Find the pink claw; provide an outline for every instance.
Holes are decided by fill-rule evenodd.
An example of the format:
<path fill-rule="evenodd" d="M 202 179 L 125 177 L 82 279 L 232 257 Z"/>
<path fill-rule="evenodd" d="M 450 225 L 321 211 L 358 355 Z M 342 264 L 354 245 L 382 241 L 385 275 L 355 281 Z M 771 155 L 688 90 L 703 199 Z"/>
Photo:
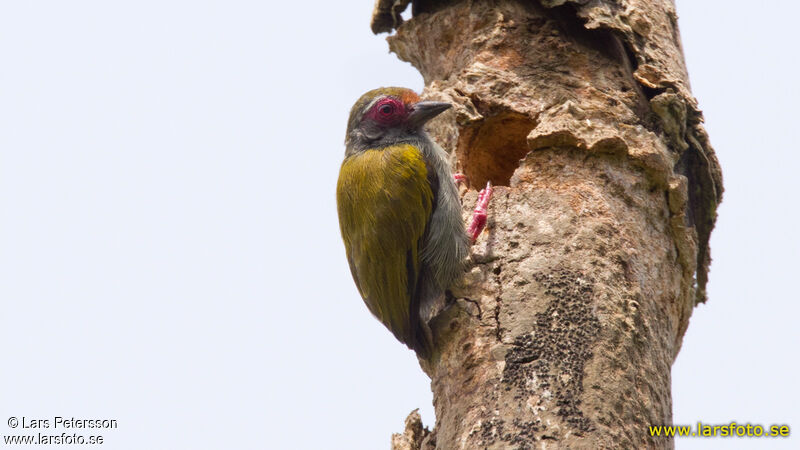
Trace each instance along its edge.
<path fill-rule="evenodd" d="M 472 219 L 467 231 L 473 242 L 476 240 L 485 227 L 487 220 L 487 208 L 493 192 L 491 182 L 489 181 L 486 186 L 486 188 L 480 191 L 478 196 L 478 200 L 475 207 Z"/>
<path fill-rule="evenodd" d="M 455 173 L 453 176 L 456 183 L 457 184 L 461 183 L 466 181 L 467 178 L 466 175 L 465 175 L 461 173 Z"/>

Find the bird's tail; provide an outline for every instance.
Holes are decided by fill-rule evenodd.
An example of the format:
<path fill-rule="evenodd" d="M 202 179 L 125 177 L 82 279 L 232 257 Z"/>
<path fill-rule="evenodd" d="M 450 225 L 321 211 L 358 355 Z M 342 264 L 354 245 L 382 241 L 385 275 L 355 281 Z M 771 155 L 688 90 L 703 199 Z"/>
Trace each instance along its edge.
<path fill-rule="evenodd" d="M 429 359 L 433 352 L 434 348 L 434 340 L 432 331 L 428 324 L 429 316 L 427 313 L 432 300 L 441 295 L 441 290 L 436 284 L 431 273 L 423 268 L 420 272 L 417 282 L 410 315 L 410 330 L 413 335 L 407 344 L 411 349 L 415 350 L 419 357 L 423 359 Z"/>
<path fill-rule="evenodd" d="M 417 321 L 417 325 L 414 329 L 415 333 L 412 349 L 416 352 L 419 357 L 426 360 L 429 359 L 433 352 L 433 337 L 431 329 L 424 320 L 418 319 Z"/>

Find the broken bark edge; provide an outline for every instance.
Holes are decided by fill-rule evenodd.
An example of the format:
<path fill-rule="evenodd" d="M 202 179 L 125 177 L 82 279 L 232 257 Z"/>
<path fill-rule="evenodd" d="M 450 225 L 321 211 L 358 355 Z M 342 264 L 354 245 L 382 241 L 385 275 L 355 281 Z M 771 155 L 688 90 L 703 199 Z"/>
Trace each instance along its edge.
<path fill-rule="evenodd" d="M 435 445 L 432 439 L 432 432 L 427 428 L 423 426 L 419 410 L 415 409 L 409 414 L 405 420 L 405 430 L 401 433 L 394 433 L 391 438 L 391 450 L 413 450 L 434 449 Z"/>

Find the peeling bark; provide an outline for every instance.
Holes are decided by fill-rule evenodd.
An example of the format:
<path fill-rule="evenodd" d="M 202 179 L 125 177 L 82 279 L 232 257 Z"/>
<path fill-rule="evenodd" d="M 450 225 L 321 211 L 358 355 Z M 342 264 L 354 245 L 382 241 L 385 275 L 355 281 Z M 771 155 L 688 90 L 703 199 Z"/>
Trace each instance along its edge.
<path fill-rule="evenodd" d="M 422 421 L 417 409 L 410 413 L 405 422 L 405 429 L 403 433 L 393 433 L 391 442 L 393 450 L 431 450 L 435 449 L 435 443 L 431 439 L 431 433 L 427 428 L 423 428 Z"/>
<path fill-rule="evenodd" d="M 393 444 L 395 448 L 672 448 L 672 440 L 649 437 L 647 426 L 671 423 L 670 367 L 679 349 L 694 304 L 704 300 L 709 261 L 708 241 L 722 193 L 721 171 L 702 124 L 702 115 L 690 92 L 672 0 L 414 1 L 414 18 L 404 24 L 398 15 L 410 2 L 378 0 L 373 18 L 373 31 L 398 31 L 388 38 L 391 51 L 420 70 L 426 82 L 425 97 L 453 102 L 455 107 L 432 124 L 431 133 L 453 155 L 454 163 L 476 187 L 490 180 L 498 187 L 489 212 L 489 230 L 473 248 L 471 269 L 432 322 L 438 354 L 420 364 L 432 380 L 437 421 L 433 432 Z M 476 198 L 475 189 L 464 193 L 465 217 Z"/>

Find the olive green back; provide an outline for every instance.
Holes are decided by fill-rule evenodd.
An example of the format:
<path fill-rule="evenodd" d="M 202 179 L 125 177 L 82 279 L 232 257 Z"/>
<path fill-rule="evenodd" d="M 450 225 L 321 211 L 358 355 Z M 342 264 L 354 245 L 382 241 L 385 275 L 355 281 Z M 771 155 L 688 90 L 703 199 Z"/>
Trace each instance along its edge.
<path fill-rule="evenodd" d="M 419 254 L 422 238 L 432 211 L 433 192 L 427 179 L 427 169 L 421 152 L 409 143 L 361 152 L 346 158 L 341 167 L 337 188 L 337 203 L 341 230 L 352 274 L 361 295 L 371 312 L 402 341 L 413 348 L 418 325 L 417 308 L 412 306 L 420 267 Z"/>

